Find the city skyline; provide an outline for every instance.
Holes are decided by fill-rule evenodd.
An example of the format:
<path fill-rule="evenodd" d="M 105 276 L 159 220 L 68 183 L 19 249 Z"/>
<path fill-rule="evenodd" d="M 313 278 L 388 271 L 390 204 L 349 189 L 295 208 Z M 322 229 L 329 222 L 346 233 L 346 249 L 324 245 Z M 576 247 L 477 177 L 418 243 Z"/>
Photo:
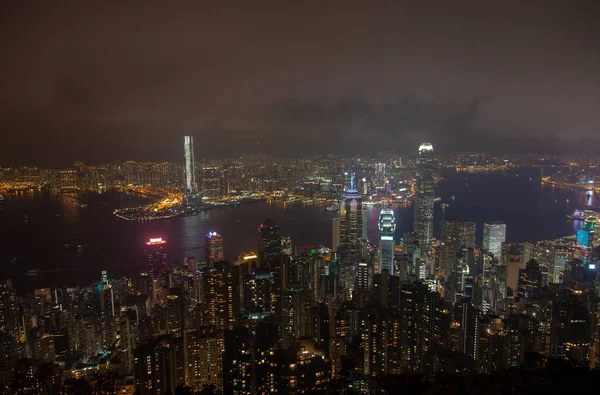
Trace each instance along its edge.
<path fill-rule="evenodd" d="M 0 7 L 0 43 L 4 56 L 0 69 L 0 393 L 8 395 L 188 395 L 456 393 L 568 393 L 578 386 L 595 389 L 600 382 L 600 197 L 600 30 L 593 1 L 485 2 L 472 0 L 279 2 L 168 3 L 149 0 L 143 3 L 10 1 Z"/>

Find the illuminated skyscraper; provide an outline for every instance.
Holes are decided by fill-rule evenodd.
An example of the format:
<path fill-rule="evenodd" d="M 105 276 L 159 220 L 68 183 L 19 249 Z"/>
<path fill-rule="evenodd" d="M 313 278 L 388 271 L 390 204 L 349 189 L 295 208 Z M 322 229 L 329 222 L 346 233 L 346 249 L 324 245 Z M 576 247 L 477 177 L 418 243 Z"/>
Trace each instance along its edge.
<path fill-rule="evenodd" d="M 417 234 L 418 240 L 423 251 L 430 251 L 433 228 L 434 194 L 434 170 L 435 168 L 433 146 L 429 143 L 422 143 L 419 149 L 417 164 L 416 185 L 414 205 L 414 230 Z"/>
<path fill-rule="evenodd" d="M 184 174 L 185 190 L 187 194 L 192 194 L 196 193 L 195 167 L 194 158 L 193 136 L 184 136 L 184 151 L 185 161 Z"/>
<path fill-rule="evenodd" d="M 389 208 L 384 208 L 380 212 L 378 229 L 379 229 L 379 261 L 378 272 L 380 273 L 384 270 L 388 270 L 389 275 L 394 275 L 394 251 L 395 245 L 394 238 L 396 226 L 396 223 L 393 209 Z"/>
<path fill-rule="evenodd" d="M 341 220 L 340 225 L 340 243 L 339 250 L 341 259 L 340 272 L 340 282 L 346 288 L 347 296 L 354 285 L 354 274 L 361 257 L 361 241 L 363 225 L 363 215 L 362 198 L 356 189 L 355 184 L 355 177 L 353 173 L 350 178 L 350 183 L 349 188 L 345 191 L 343 202 L 341 206 L 340 215 Z"/>
<path fill-rule="evenodd" d="M 223 237 L 216 232 L 212 231 L 207 233 L 205 237 L 205 250 L 206 262 L 210 264 L 214 264 L 215 262 L 219 262 L 224 260 L 224 256 Z"/>
<path fill-rule="evenodd" d="M 494 257 L 500 260 L 501 256 L 502 243 L 506 242 L 506 225 L 501 221 L 489 221 L 484 223 L 483 234 L 483 249 L 493 254 Z"/>

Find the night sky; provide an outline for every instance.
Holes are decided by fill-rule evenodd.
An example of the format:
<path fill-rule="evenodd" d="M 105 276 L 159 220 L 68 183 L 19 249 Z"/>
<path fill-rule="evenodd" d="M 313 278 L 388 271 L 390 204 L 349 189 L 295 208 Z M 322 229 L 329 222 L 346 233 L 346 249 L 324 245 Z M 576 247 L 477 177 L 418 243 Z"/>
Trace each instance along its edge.
<path fill-rule="evenodd" d="M 180 2 L 2 1 L 0 8 L 0 166 L 26 164 L 65 166 L 78 159 L 93 163 L 118 159 L 181 160 L 181 135 L 195 135 L 197 157 L 217 157 L 249 152 L 295 155 L 320 153 L 369 154 L 384 148 L 413 153 L 421 140 L 430 140 L 439 152 L 462 148 L 477 150 L 572 150 L 578 147 L 599 151 L 595 138 L 600 136 L 600 15 L 594 1 L 351 1 L 193 2 L 192 7 Z"/>

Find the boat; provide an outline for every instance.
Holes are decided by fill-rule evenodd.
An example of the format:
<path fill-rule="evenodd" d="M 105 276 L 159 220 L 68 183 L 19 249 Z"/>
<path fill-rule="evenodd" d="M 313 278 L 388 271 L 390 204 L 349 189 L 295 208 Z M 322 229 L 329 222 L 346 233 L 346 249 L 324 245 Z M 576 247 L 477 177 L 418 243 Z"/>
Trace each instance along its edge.
<path fill-rule="evenodd" d="M 39 268 L 36 268 L 28 270 L 27 275 L 30 276 L 38 276 L 41 271 L 41 269 Z"/>
<path fill-rule="evenodd" d="M 65 250 L 74 251 L 80 251 L 83 249 L 83 245 L 79 244 L 71 243 L 66 243 L 64 246 Z"/>
<path fill-rule="evenodd" d="M 447 203 L 441 203 L 441 207 L 444 208 L 451 206 Z"/>
<path fill-rule="evenodd" d="M 339 203 L 335 202 L 334 201 L 331 205 L 325 208 L 325 211 L 331 212 L 335 212 L 340 210 L 340 206 Z"/>
<path fill-rule="evenodd" d="M 576 209 L 574 213 L 572 214 L 567 215 L 568 220 L 569 219 L 578 220 L 584 220 L 586 217 L 586 215 L 584 211 Z"/>
<path fill-rule="evenodd" d="M 441 201 L 441 197 L 435 197 L 434 200 L 434 202 L 440 202 Z"/>

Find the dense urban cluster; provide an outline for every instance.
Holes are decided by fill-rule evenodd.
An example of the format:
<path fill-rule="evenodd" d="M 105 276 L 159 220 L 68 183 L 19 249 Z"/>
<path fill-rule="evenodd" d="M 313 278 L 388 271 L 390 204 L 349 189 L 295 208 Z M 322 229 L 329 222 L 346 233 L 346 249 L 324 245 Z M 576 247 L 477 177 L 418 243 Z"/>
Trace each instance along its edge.
<path fill-rule="evenodd" d="M 523 366 L 543 367 L 555 360 L 569 361 L 570 366 L 596 368 L 600 357 L 600 281 L 597 267 L 600 263 L 593 233 L 599 215 L 587 212 L 576 235 L 535 243 L 506 243 L 506 225 L 500 221 L 486 222 L 481 230 L 469 218 L 442 218 L 440 239 L 433 238 L 434 188 L 440 167 L 493 169 L 526 164 L 551 166 L 552 158 L 521 159 L 468 155 L 435 156 L 432 144 L 421 144 L 416 159 L 402 160 L 388 153 L 377 158 L 344 160 L 331 156 L 302 160 L 281 160 L 251 155 L 214 165 L 196 165 L 192 155 L 186 155 L 186 165 L 128 162 L 103 166 L 77 165 L 67 170 L 2 169 L 2 180 L 17 189 L 23 185 L 100 191 L 123 185 L 148 186 L 213 198 L 243 191 L 303 191 L 307 196 L 334 193 L 339 215 L 332 220 L 332 246 L 295 245 L 270 218 L 258 225 L 256 250 L 241 253 L 235 262 L 224 261 L 225 240 L 216 229 L 205 235 L 205 257 L 177 257 L 169 254 L 169 241 L 156 236 L 145 243 L 147 268 L 136 277 L 113 278 L 108 272 L 99 273 L 98 282 L 86 287 L 48 287 L 21 298 L 7 279 L 0 286 L 0 382 L 6 393 L 48 393 L 86 391 L 146 395 L 202 392 L 226 394 L 352 392 L 358 393 L 388 391 L 410 374 L 429 384 L 442 375 L 492 374 Z M 401 199 L 414 205 L 414 230 L 397 239 L 394 206 Z M 364 207 L 375 202 L 381 206 L 377 235 L 368 235 Z M 476 232 L 482 232 L 483 245 L 476 245 Z"/>

